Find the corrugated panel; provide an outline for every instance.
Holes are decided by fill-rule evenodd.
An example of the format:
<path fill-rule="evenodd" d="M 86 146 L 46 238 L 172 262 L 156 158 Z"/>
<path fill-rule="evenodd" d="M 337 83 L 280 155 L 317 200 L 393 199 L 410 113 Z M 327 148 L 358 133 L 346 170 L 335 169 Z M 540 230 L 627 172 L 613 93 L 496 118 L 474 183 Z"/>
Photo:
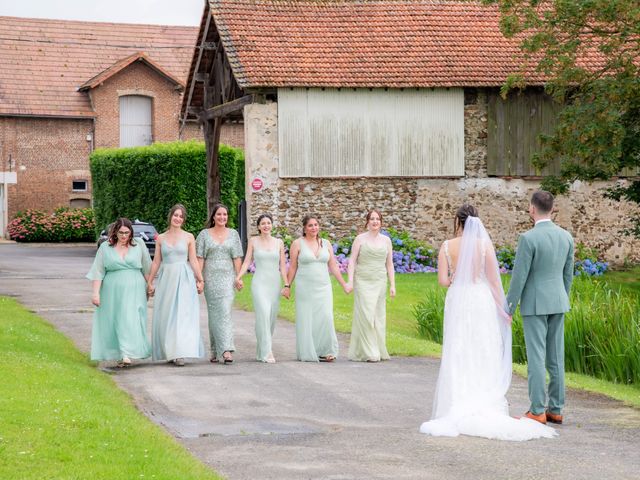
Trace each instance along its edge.
<path fill-rule="evenodd" d="M 464 94 L 462 89 L 407 89 L 403 90 L 363 89 L 278 89 L 278 106 L 280 169 L 280 177 L 393 176 L 464 176 Z"/>
<path fill-rule="evenodd" d="M 152 143 L 152 100 L 150 97 L 135 95 L 120 96 L 120 147 L 129 147 L 149 145 Z"/>

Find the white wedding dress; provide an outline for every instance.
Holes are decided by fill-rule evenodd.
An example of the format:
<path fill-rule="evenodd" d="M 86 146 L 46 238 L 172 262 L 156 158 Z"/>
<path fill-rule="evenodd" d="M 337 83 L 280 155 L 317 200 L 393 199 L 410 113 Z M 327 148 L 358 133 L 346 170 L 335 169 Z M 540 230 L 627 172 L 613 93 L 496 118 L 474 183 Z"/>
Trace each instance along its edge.
<path fill-rule="evenodd" d="M 421 424 L 420 433 L 436 436 L 457 436 L 461 434 L 504 440 L 520 441 L 543 437 L 549 438 L 558 435 L 554 429 L 527 418 L 516 419 L 510 416 L 505 395 L 510 385 L 512 372 L 511 345 L 511 329 L 504 312 L 505 298 L 494 247 L 480 219 L 476 217 L 468 217 L 465 223 L 457 265 L 452 265 L 448 250 L 448 242 L 444 245 L 449 270 L 452 281 L 445 299 L 442 359 L 435 394 L 431 420 Z"/>

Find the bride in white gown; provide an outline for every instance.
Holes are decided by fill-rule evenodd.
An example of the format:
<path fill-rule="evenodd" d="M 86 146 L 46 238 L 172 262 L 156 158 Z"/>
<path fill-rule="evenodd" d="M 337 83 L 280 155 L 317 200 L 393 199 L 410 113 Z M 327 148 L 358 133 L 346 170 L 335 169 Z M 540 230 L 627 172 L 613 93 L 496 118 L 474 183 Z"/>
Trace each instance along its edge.
<path fill-rule="evenodd" d="M 464 204 L 456 214 L 455 224 L 457 237 L 444 242 L 439 255 L 439 283 L 449 287 L 445 301 L 442 357 L 435 395 L 431 420 L 421 425 L 419 432 L 435 436 L 457 436 L 461 434 L 497 439 L 520 441 L 558 435 L 554 429 L 527 418 L 516 419 L 510 416 L 505 396 L 511 382 L 512 368 L 510 319 L 504 311 L 505 297 L 494 247 L 474 207 Z"/>

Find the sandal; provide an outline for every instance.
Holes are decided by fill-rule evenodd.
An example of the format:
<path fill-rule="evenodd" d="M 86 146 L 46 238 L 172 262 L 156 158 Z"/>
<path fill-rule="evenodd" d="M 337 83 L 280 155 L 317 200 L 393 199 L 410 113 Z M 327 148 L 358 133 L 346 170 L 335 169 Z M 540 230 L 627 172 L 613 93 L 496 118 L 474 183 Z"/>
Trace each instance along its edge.
<path fill-rule="evenodd" d="M 219 363 L 219 360 L 214 356 L 212 356 L 209 361 L 211 362 L 209 363 Z"/>
<path fill-rule="evenodd" d="M 332 355 L 329 355 L 325 356 L 320 356 L 319 359 L 320 362 L 328 362 L 326 363 L 333 362 L 336 358 L 336 357 Z"/>
<path fill-rule="evenodd" d="M 231 352 L 224 352 L 223 354 L 223 358 L 224 364 L 231 364 L 233 363 L 233 359 L 231 355 Z M 225 354 L 228 354 L 226 357 Z"/>

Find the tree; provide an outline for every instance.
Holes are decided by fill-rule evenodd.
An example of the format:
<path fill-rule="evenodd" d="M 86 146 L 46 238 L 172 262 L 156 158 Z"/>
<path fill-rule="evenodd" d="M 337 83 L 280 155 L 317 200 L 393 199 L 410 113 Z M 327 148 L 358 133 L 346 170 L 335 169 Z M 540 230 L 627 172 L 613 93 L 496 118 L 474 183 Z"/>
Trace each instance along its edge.
<path fill-rule="evenodd" d="M 640 204 L 640 181 L 636 178 L 640 170 L 640 0 L 484 0 L 489 4 L 497 4 L 501 14 L 501 30 L 506 37 L 519 39 L 525 59 L 521 71 L 510 76 L 502 89 L 503 96 L 511 89 L 525 87 L 528 74 L 542 73 L 546 81 L 545 90 L 558 101 L 564 104 L 555 133 L 541 137 L 542 149 L 532 158 L 534 165 L 540 168 L 557 159 L 562 163 L 559 177 L 548 177 L 543 180 L 543 187 L 557 193 L 566 193 L 570 182 L 578 179 L 587 181 L 612 179 L 622 172 L 634 172 L 635 180 L 617 182 L 605 195 L 616 200 L 625 199 Z M 640 237 L 640 215 L 631 219 L 627 233 Z"/>

